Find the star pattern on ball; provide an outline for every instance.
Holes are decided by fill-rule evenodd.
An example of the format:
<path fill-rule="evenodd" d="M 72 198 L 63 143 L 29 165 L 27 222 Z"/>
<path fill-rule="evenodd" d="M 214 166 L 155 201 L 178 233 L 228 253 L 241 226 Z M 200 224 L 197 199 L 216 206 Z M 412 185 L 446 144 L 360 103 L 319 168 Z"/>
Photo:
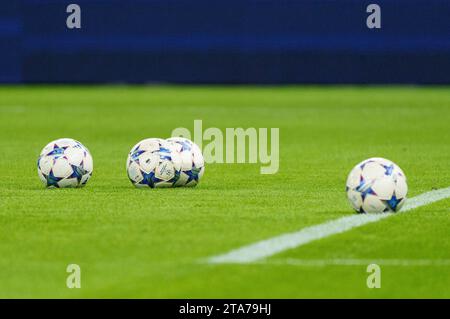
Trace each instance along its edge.
<path fill-rule="evenodd" d="M 171 154 L 171 150 L 167 148 L 163 147 L 160 146 L 159 151 L 160 159 L 163 160 L 167 160 L 171 161 L 172 159 Z"/>
<path fill-rule="evenodd" d="M 173 183 L 177 182 L 180 177 L 181 173 L 180 171 L 175 171 L 175 173 L 174 177 L 169 180 L 168 182 Z"/>
<path fill-rule="evenodd" d="M 362 171 L 366 165 L 375 161 L 370 160 L 368 161 L 367 161 L 361 164 L 360 167 Z"/>
<path fill-rule="evenodd" d="M 64 154 L 64 152 L 68 147 L 69 146 L 65 146 L 61 147 L 54 143 L 53 148 L 48 154 L 45 155 L 60 155 Z"/>
<path fill-rule="evenodd" d="M 198 182 L 199 180 L 199 174 L 200 170 L 198 168 L 194 168 L 192 169 L 187 171 L 183 171 L 187 176 L 188 174 L 188 181 L 187 179 L 186 184 L 191 183 L 189 182 L 194 181 Z"/>
<path fill-rule="evenodd" d="M 394 168 L 394 166 L 392 165 L 383 165 L 383 166 L 385 170 L 385 175 L 389 176 L 392 175 Z"/>
<path fill-rule="evenodd" d="M 167 160 L 171 161 L 172 159 L 170 155 L 168 154 L 160 154 L 160 159 L 163 160 Z"/>
<path fill-rule="evenodd" d="M 140 183 L 138 184 L 147 185 L 152 188 L 156 187 L 155 186 L 155 183 L 160 182 L 161 180 L 155 177 L 155 173 L 153 171 L 149 173 L 147 173 L 141 170 L 141 173 L 143 177 L 142 181 L 138 182 Z"/>
<path fill-rule="evenodd" d="M 47 184 L 45 185 L 48 187 L 55 186 L 53 187 L 59 188 L 58 182 L 62 180 L 62 178 L 56 177 L 53 172 L 53 170 L 50 170 L 49 175 L 47 175 L 43 174 L 46 179 Z"/>
<path fill-rule="evenodd" d="M 178 141 L 176 142 L 182 146 L 181 151 L 190 151 L 191 149 L 191 145 L 186 141 Z"/>
<path fill-rule="evenodd" d="M 387 201 L 387 205 L 394 211 L 396 211 L 399 204 L 402 200 L 397 198 L 396 195 L 394 195 Z"/>
<path fill-rule="evenodd" d="M 69 178 L 76 178 L 79 184 L 81 182 L 82 178 L 87 172 L 82 166 L 71 165 L 73 171 Z"/>
<path fill-rule="evenodd" d="M 131 159 L 134 161 L 139 164 L 139 159 L 140 155 L 141 155 L 146 151 L 137 149 L 131 154 Z"/>
<path fill-rule="evenodd" d="M 370 185 L 367 184 L 362 175 L 360 178 L 360 184 L 356 187 L 356 191 L 360 192 L 361 194 L 362 200 L 364 201 L 367 195 L 377 195 Z"/>
<path fill-rule="evenodd" d="M 358 186 L 356 187 L 356 191 L 361 191 L 361 190 L 365 185 L 366 187 L 366 184 L 363 176 L 361 174 L 360 178 L 360 182 Z"/>

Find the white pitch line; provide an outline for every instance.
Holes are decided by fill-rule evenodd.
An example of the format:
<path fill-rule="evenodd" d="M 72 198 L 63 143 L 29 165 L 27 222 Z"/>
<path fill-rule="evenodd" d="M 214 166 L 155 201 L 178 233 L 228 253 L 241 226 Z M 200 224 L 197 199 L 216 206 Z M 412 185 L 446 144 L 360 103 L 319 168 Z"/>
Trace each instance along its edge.
<path fill-rule="evenodd" d="M 320 239 L 336 234 L 342 233 L 357 227 L 372 223 L 388 217 L 397 215 L 390 213 L 382 214 L 364 214 L 347 216 L 321 224 L 304 228 L 296 232 L 284 234 L 254 243 L 231 251 L 227 253 L 211 257 L 206 260 L 209 263 L 219 264 L 222 263 L 252 263 L 284 251 L 295 248 Z M 400 212 L 405 212 L 450 197 L 450 187 L 441 189 L 428 192 L 409 199 Z"/>
<path fill-rule="evenodd" d="M 421 266 L 450 266 L 450 259 L 307 259 L 285 258 L 287 259 L 265 260 L 257 262 L 257 264 L 268 265 L 286 265 L 308 267 L 340 266 L 367 266 L 370 264 L 376 264 L 382 266 L 402 266 L 406 267 Z"/>

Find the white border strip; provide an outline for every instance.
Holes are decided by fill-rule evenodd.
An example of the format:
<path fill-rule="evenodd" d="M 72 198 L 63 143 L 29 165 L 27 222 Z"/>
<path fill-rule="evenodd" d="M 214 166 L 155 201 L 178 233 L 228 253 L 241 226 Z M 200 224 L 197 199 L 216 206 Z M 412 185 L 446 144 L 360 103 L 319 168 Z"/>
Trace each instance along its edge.
<path fill-rule="evenodd" d="M 321 239 L 332 235 L 342 233 L 357 227 L 378 221 L 385 218 L 397 215 L 390 213 L 382 214 L 369 214 L 353 215 L 347 216 L 321 224 L 302 229 L 296 232 L 284 234 L 264 240 L 236 249 L 224 254 L 211 257 L 207 259 L 207 263 L 251 263 L 274 255 L 278 253 L 304 245 L 313 241 Z M 442 189 L 436 190 L 425 193 L 410 199 L 406 203 L 401 212 L 406 212 L 425 205 L 450 197 L 450 187 Z"/>

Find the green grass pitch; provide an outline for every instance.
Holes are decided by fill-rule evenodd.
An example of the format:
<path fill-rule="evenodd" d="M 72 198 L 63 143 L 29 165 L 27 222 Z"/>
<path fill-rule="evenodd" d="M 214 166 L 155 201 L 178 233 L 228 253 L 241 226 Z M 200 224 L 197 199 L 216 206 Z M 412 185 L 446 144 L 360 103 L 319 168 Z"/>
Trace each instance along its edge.
<path fill-rule="evenodd" d="M 391 159 L 402 167 L 408 178 L 410 196 L 450 185 L 450 88 L 280 87 L 49 87 L 0 87 L 0 297 L 30 297 L 91 298 L 95 297 L 156 298 L 286 298 L 319 297 L 327 298 L 424 297 L 450 298 L 450 267 L 445 265 L 382 265 L 381 289 L 368 289 L 366 285 L 367 274 L 365 265 L 298 266 L 282 263 L 288 258 L 307 260 L 364 259 L 409 260 L 450 260 L 450 199 L 445 200 L 337 235 L 331 236 L 271 257 L 267 263 L 239 265 L 213 265 L 199 262 L 206 258 L 267 238 L 352 214 L 344 192 L 346 175 L 357 162 L 378 155 Z M 191 189 L 135 189 L 126 177 L 125 164 L 128 151 L 139 140 L 149 137 L 168 137 L 175 127 L 186 127 L 192 130 L 194 119 L 203 119 L 203 127 L 276 127 L 280 128 L 280 171 L 274 175 L 259 174 L 260 164 L 209 164 L 198 187 Z M 70 137 L 79 140 L 89 148 L 94 158 L 94 175 L 85 188 L 47 190 L 41 185 L 36 172 L 36 158 L 44 144 L 61 137 Z M 72 263 L 81 265 L 81 289 L 67 289 L 66 284 L 66 266 Z"/>

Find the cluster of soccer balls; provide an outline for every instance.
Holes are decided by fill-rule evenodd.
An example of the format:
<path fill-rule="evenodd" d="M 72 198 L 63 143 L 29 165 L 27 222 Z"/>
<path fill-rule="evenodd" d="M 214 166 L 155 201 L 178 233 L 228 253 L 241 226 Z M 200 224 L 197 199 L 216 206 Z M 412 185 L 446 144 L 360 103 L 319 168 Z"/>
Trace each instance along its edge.
<path fill-rule="evenodd" d="M 153 138 L 142 140 L 133 147 L 129 153 L 126 164 L 126 168 L 129 179 L 137 187 L 147 187 L 154 188 L 165 187 L 196 186 L 204 173 L 204 161 L 201 151 L 197 145 L 188 139 L 179 137 L 174 137 L 166 139 Z M 405 203 L 408 190 L 405 173 L 394 163 L 384 158 L 371 158 L 356 165 L 350 173 L 347 180 L 346 189 L 348 199 L 353 208 L 359 213 L 371 213 L 398 212 Z M 93 174 L 93 159 L 87 148 L 78 141 L 67 138 L 63 138 L 52 142 L 45 146 L 41 152 L 37 163 L 39 179 L 49 188 L 81 187 L 85 185 Z"/>
<path fill-rule="evenodd" d="M 160 187 L 166 187 L 193 186 L 197 185 L 204 172 L 204 160 L 201 151 L 197 145 L 188 139 L 179 137 L 174 137 L 166 140 L 157 138 L 146 139 L 140 142 L 133 147 L 130 152 L 127 161 L 127 171 L 130 181 L 137 187 L 149 187 L 153 188 Z"/>
<path fill-rule="evenodd" d="M 165 187 L 196 186 L 204 173 L 204 159 L 198 146 L 190 140 L 179 137 L 174 137 L 166 140 L 155 138 L 146 139 L 136 144 L 131 150 L 128 156 L 126 166 L 129 179 L 136 187 L 147 187 L 154 188 Z M 45 146 L 41 152 L 37 164 L 39 177 L 46 187 L 51 188 L 81 187 L 85 185 L 93 174 L 93 159 L 88 149 L 79 142 L 68 138 L 62 138 L 54 141 Z"/>

